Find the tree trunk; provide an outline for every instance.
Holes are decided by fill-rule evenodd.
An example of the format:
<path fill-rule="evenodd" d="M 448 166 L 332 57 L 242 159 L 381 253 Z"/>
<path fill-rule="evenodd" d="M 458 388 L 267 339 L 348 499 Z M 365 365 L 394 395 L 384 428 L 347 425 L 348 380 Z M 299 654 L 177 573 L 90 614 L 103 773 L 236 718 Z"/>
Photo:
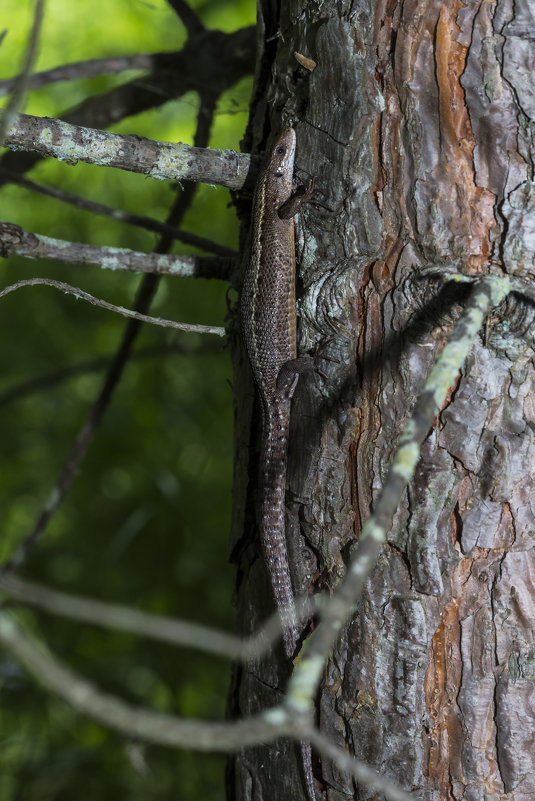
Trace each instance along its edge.
<path fill-rule="evenodd" d="M 454 262 L 459 272 L 532 275 L 535 195 L 532 179 L 534 100 L 532 77 L 534 13 L 527 0 L 429 2 L 356 1 L 348 5 L 299 2 L 275 16 L 271 4 L 263 2 L 262 58 L 257 71 L 249 145 L 262 148 L 268 108 L 271 127 L 294 121 L 297 132 L 297 180 L 316 175 L 316 204 L 300 214 L 297 235 L 300 351 L 322 344 L 328 377 L 302 376 L 292 405 L 286 524 L 295 594 L 332 590 L 339 582 L 364 522 L 370 514 L 404 422 L 463 301 L 463 293 L 419 276 L 422 267 Z M 402 785 L 428 799 L 528 799 L 535 793 L 535 673 L 532 533 L 535 529 L 533 355 L 530 330 L 534 308 L 515 295 L 490 318 L 424 444 L 416 477 L 406 492 L 381 557 L 326 669 L 316 714 L 323 733 Z M 255 629 L 273 606 L 254 526 L 259 412 L 243 354 L 236 354 L 237 444 L 233 553 L 238 566 L 238 614 L 243 633 Z M 284 742 L 239 754 L 230 765 L 230 799 L 306 799 L 298 746 Z M 289 670 L 281 647 L 268 658 L 235 673 L 229 706 L 232 714 L 247 714 L 273 704 L 284 689 Z M 314 763 L 318 799 L 323 788 L 329 801 L 373 795 L 324 761 Z"/>

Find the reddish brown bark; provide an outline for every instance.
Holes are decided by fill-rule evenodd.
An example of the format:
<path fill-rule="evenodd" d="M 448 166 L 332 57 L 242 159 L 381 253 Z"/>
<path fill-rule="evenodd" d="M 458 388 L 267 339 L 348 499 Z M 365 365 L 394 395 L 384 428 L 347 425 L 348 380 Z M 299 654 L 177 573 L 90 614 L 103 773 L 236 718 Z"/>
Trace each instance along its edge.
<path fill-rule="evenodd" d="M 355 2 L 341 14 L 339 5 L 296 3 L 278 25 L 283 33 L 275 56 L 275 86 L 269 90 L 275 107 L 297 122 L 299 171 L 317 176 L 318 205 L 301 216 L 298 249 L 302 290 L 300 329 L 302 349 L 317 341 L 329 341 L 328 382 L 301 381 L 293 406 L 287 524 L 296 587 L 303 591 L 335 588 L 373 505 L 402 427 L 464 296 L 453 290 L 432 305 L 440 283 L 414 279 L 425 265 L 455 262 L 461 272 L 532 275 L 535 221 L 531 167 L 535 105 L 530 81 L 532 13 L 527 0 L 444 4 L 435 0 Z M 425 799 L 529 799 L 535 790 L 535 653 L 532 642 L 535 508 L 535 462 L 531 306 L 514 297 L 489 320 L 425 442 L 416 475 L 398 511 L 385 551 L 327 669 L 317 711 L 320 725 L 332 738 Z M 266 798 L 284 798 L 282 764 L 268 749 L 246 766 Z M 324 761 L 315 771 L 330 801 L 371 795 Z M 257 552 L 250 540 L 240 565 L 245 589 L 242 610 L 259 609 L 250 584 L 262 571 L 250 557 Z M 318 63 L 312 74 L 301 72 L 292 56 L 294 49 Z M 246 790 L 242 763 L 236 762 L 240 797 L 260 797 Z M 271 669 L 268 680 L 283 685 L 285 676 Z"/>

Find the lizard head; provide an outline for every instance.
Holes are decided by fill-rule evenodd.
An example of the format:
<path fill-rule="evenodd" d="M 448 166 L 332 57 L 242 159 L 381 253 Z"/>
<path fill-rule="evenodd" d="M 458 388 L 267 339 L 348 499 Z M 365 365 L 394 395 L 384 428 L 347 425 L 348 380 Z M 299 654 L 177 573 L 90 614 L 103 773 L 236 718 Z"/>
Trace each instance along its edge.
<path fill-rule="evenodd" d="M 288 183 L 290 190 L 292 181 L 296 143 L 296 136 L 293 128 L 285 128 L 278 137 L 274 145 L 267 167 L 268 172 L 273 176 L 280 179 L 284 184 Z"/>

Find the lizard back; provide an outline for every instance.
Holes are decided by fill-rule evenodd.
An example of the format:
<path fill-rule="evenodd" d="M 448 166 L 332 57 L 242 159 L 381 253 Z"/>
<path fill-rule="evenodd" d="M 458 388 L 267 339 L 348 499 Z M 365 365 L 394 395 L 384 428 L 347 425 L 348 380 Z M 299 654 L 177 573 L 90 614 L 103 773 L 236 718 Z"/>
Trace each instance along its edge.
<path fill-rule="evenodd" d="M 251 252 L 241 295 L 242 326 L 248 355 L 262 404 L 263 427 L 260 466 L 261 503 L 260 535 L 276 604 L 282 612 L 285 651 L 290 658 L 294 655 L 298 634 L 293 603 L 293 596 L 286 544 L 284 511 L 290 402 L 291 393 L 277 388 L 277 377 L 282 366 L 296 357 L 295 260 L 293 219 L 281 219 L 277 211 L 291 196 L 295 145 L 295 132 L 287 128 L 279 137 L 258 180 L 253 204 Z"/>

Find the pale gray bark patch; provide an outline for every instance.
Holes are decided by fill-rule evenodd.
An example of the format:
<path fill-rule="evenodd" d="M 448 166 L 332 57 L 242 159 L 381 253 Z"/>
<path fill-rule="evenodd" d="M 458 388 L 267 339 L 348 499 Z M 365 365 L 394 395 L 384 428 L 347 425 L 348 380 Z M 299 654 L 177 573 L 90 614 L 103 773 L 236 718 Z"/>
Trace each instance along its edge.
<path fill-rule="evenodd" d="M 505 792 L 519 792 L 523 798 L 527 794 L 535 792 L 535 731 L 532 723 L 535 718 L 535 652 L 533 640 L 533 621 L 535 617 L 535 550 L 531 545 L 525 550 L 506 553 L 500 564 L 500 568 L 493 590 L 494 623 L 496 628 L 496 705 L 495 716 L 497 731 L 497 756 Z"/>

